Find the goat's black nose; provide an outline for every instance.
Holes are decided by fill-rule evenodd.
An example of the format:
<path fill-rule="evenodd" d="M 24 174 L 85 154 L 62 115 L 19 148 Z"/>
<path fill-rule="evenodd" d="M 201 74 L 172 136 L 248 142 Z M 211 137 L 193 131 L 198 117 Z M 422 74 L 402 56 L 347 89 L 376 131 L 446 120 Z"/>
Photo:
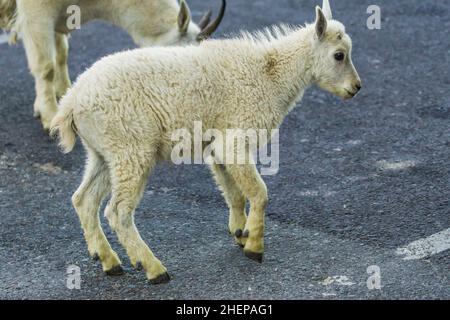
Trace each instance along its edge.
<path fill-rule="evenodd" d="M 359 90 L 360 92 L 361 86 L 361 84 L 356 84 L 355 87 L 358 93 Z"/>

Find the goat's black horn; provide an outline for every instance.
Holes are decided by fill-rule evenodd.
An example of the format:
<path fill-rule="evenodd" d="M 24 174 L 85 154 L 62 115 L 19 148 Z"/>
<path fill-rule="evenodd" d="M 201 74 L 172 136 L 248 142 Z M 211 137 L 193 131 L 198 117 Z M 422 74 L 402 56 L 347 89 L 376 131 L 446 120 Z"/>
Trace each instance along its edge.
<path fill-rule="evenodd" d="M 210 22 L 210 21 L 212 14 L 212 10 L 208 10 L 203 16 L 200 21 L 198 25 L 202 31 Z"/>
<path fill-rule="evenodd" d="M 200 41 L 204 40 L 210 37 L 217 29 L 222 21 L 223 18 L 225 14 L 226 8 L 226 0 L 222 0 L 222 4 L 218 17 L 208 25 L 202 29 L 202 30 L 197 37 L 197 40 Z"/>

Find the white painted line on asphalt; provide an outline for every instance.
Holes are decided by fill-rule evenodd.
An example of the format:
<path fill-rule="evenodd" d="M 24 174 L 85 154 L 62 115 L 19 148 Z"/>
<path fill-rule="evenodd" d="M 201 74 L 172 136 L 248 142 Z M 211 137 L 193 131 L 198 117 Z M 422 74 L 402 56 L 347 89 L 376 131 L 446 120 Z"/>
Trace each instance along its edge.
<path fill-rule="evenodd" d="M 444 251 L 450 249 L 450 228 L 432 235 L 428 237 L 417 240 L 411 243 L 406 246 L 399 248 L 396 251 L 398 255 L 404 255 L 403 260 L 409 260 L 420 259 L 425 258 Z"/>
<path fill-rule="evenodd" d="M 326 279 L 321 282 L 320 283 L 325 286 L 328 286 L 334 283 L 338 285 L 347 286 L 351 286 L 356 284 L 350 280 L 347 276 L 339 275 L 337 276 L 327 277 Z"/>
<path fill-rule="evenodd" d="M 389 162 L 385 160 L 384 160 L 376 162 L 377 167 L 383 170 L 402 170 L 414 167 L 417 164 L 413 161 L 405 161 L 393 162 Z"/>

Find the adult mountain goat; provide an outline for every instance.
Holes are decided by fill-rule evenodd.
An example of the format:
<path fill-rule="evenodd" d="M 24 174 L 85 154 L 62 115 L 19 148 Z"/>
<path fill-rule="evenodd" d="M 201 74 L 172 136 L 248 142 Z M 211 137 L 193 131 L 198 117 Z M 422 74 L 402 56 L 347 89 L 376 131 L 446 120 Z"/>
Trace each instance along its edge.
<path fill-rule="evenodd" d="M 42 125 L 45 130 L 49 129 L 51 121 L 57 110 L 57 98 L 62 97 L 71 84 L 68 73 L 67 61 L 68 57 L 68 40 L 67 36 L 72 30 L 68 21 L 72 14 L 78 14 L 71 8 L 77 8 L 81 24 L 96 19 L 106 20 L 125 29 L 139 46 L 186 44 L 199 42 L 209 37 L 218 27 L 223 17 L 225 9 L 225 0 L 222 0 L 222 6 L 218 18 L 210 22 L 211 12 L 206 13 L 198 25 L 191 22 L 190 11 L 185 1 L 181 0 L 179 5 L 177 0 L 60 0 L 0 0 L 0 27 L 11 31 L 13 43 L 17 34 L 21 34 L 27 54 L 28 63 L 36 83 L 36 99 L 34 105 L 34 115 L 41 118 Z"/>
<path fill-rule="evenodd" d="M 52 133 L 59 133 L 60 143 L 65 152 L 70 152 L 76 141 L 76 133 L 80 137 L 88 156 L 83 182 L 73 196 L 72 201 L 81 221 L 90 254 L 100 259 L 104 270 L 109 274 L 122 273 L 121 262 L 109 244 L 100 226 L 98 212 L 102 200 L 111 192 L 112 196 L 105 210 L 105 215 L 134 266 L 144 268 L 151 283 L 161 283 L 170 280 L 166 269 L 141 238 L 134 224 L 134 211 L 142 196 L 150 173 L 158 161 L 170 159 L 175 142 L 171 138 L 171 133 L 183 127 L 191 132 L 195 122 L 202 122 L 204 130 L 211 128 L 222 131 L 235 128 L 272 130 L 279 127 L 284 118 L 302 96 L 307 86 L 314 84 L 345 99 L 355 96 L 362 86 L 351 59 L 352 42 L 341 23 L 332 19 L 329 3 L 325 0 L 322 8 L 316 7 L 316 23 L 300 28 L 275 29 L 270 35 L 260 36 L 245 35 L 236 39 L 203 42 L 200 46 L 140 49 L 116 54 L 102 59 L 81 75 L 74 86 L 62 99 L 58 113 L 52 123 Z M 254 164 L 222 164 L 217 160 L 211 167 L 230 209 L 229 228 L 238 244 L 242 245 L 246 256 L 261 263 L 263 255 L 264 214 L 268 199 L 267 189 Z M 246 199 L 250 202 L 250 214 L 246 215 Z"/>

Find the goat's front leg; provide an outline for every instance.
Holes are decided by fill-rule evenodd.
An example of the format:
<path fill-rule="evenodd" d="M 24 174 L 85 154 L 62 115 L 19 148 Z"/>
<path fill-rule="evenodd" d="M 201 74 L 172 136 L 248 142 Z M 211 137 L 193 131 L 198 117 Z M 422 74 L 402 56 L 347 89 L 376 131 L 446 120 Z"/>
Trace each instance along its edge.
<path fill-rule="evenodd" d="M 34 117 L 40 117 L 44 130 L 49 130 L 51 121 L 57 110 L 57 104 L 54 85 L 55 73 L 55 33 L 50 21 L 32 21 L 28 18 L 22 27 L 23 40 L 26 51 L 29 67 L 35 79 L 36 97 L 34 105 Z"/>
<path fill-rule="evenodd" d="M 68 64 L 67 66 L 69 46 L 68 41 L 68 36 L 64 34 L 60 33 L 56 33 L 55 37 L 56 51 L 56 57 L 55 80 L 55 89 L 56 97 L 60 98 L 66 93 L 67 89 L 71 87 L 71 82 L 69 77 Z"/>
<path fill-rule="evenodd" d="M 250 203 L 250 210 L 243 235 L 243 237 L 247 238 L 244 249 L 244 253 L 249 258 L 262 263 L 264 248 L 264 235 L 265 211 L 268 200 L 267 189 L 265 184 L 257 170 L 256 166 L 253 164 L 238 165 L 235 164 L 226 166 L 227 171 L 233 178 L 239 188 Z"/>
<path fill-rule="evenodd" d="M 232 177 L 227 171 L 225 166 L 220 164 L 212 164 L 211 167 L 214 177 L 223 194 L 225 200 L 230 210 L 228 227 L 231 234 L 235 236 L 235 242 L 243 247 L 245 244 L 246 238 L 242 237 L 247 219 L 245 209 L 246 200 L 243 194 Z"/>

